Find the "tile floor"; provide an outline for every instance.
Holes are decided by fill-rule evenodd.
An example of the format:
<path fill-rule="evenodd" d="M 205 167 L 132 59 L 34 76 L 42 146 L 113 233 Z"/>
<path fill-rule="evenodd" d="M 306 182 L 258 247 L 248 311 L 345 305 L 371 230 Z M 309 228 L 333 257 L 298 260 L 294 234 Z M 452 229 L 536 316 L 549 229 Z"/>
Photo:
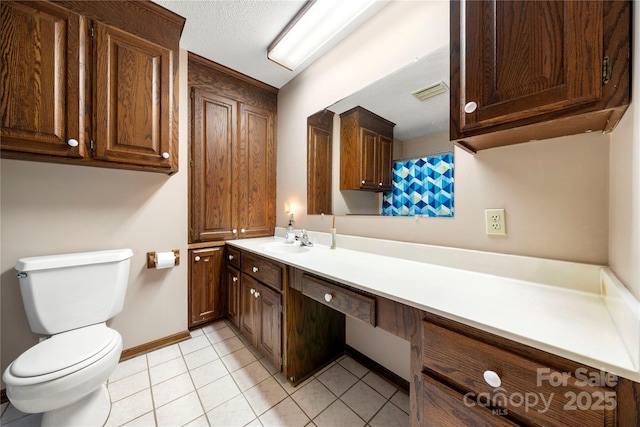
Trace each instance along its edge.
<path fill-rule="evenodd" d="M 240 335 L 235 327 L 223 320 L 191 332 L 191 339 L 121 362 L 110 378 L 108 386 L 112 402 L 111 412 L 106 426 L 283 426 L 299 427 L 306 426 L 330 427 L 349 426 L 409 426 L 409 402 L 407 394 L 346 355 L 295 388 Z M 1 408 L 0 424 L 4 426 L 40 426 L 41 415 L 25 415 L 6 403 Z"/>

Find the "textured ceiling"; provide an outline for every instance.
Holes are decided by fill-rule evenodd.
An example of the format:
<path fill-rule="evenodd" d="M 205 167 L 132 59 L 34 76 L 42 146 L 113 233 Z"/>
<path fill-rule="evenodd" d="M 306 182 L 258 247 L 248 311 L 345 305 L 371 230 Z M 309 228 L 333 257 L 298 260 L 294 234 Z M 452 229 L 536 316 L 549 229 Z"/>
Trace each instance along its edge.
<path fill-rule="evenodd" d="M 186 22 L 180 44 L 182 48 L 278 88 L 284 85 L 355 28 L 387 4 L 388 0 L 380 1 L 351 25 L 332 42 L 294 71 L 287 70 L 267 59 L 267 48 L 304 5 L 306 1 L 302 0 L 153 0 L 158 4 L 186 18 Z"/>

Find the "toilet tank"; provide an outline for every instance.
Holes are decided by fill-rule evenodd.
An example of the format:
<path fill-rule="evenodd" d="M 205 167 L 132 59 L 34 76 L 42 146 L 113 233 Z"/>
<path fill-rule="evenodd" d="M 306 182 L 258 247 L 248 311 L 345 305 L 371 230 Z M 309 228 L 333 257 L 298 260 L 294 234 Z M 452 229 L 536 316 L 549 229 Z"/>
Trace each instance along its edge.
<path fill-rule="evenodd" d="M 19 283 L 25 309 L 31 330 L 36 333 L 50 335 L 106 321 L 122 311 L 128 283 L 130 260 L 133 254 L 131 249 L 108 250 L 22 258 L 14 266 L 18 273 Z"/>

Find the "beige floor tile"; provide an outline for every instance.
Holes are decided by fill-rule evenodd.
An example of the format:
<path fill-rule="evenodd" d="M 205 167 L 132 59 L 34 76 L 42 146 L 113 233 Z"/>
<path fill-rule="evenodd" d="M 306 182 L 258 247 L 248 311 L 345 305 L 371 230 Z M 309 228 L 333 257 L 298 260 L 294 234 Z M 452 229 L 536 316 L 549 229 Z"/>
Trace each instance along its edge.
<path fill-rule="evenodd" d="M 158 427 L 165 426 L 182 426 L 196 419 L 204 414 L 202 406 L 196 392 L 195 391 L 156 409 L 156 417 Z"/>
<path fill-rule="evenodd" d="M 222 357 L 239 350 L 246 346 L 236 335 L 226 340 L 213 344 L 214 348 L 221 358 Z"/>
<path fill-rule="evenodd" d="M 141 355 L 125 361 L 119 363 L 113 373 L 109 376 L 109 381 L 116 381 L 126 377 L 133 374 L 146 370 L 148 368 L 146 355 Z"/>
<path fill-rule="evenodd" d="M 358 381 L 358 379 L 339 364 L 335 364 L 320 375 L 315 377 L 321 382 L 332 392 L 337 396 L 340 396 Z"/>
<path fill-rule="evenodd" d="M 152 392 L 155 407 L 159 407 L 190 393 L 194 391 L 195 389 L 189 373 L 185 373 L 158 384 L 157 384 L 152 387 Z"/>
<path fill-rule="evenodd" d="M 315 378 L 312 381 L 302 386 L 297 387 L 295 392 L 291 396 L 292 398 L 308 416 L 312 419 L 315 417 L 337 399 L 335 395 Z"/>
<path fill-rule="evenodd" d="M 385 398 L 366 384 L 360 381 L 343 394 L 340 399 L 351 409 L 362 418 L 366 421 L 371 420 L 374 415 L 384 406 L 387 401 Z"/>
<path fill-rule="evenodd" d="M 110 396 L 111 402 L 117 401 L 150 387 L 149 374 L 147 370 L 145 370 L 121 379 L 117 381 L 109 382 L 108 385 L 108 389 Z"/>
<path fill-rule="evenodd" d="M 259 416 L 289 396 L 272 376 L 252 387 L 243 393 L 245 397 L 253 409 L 255 414 Z"/>
<path fill-rule="evenodd" d="M 167 380 L 171 378 L 182 374 L 187 372 L 187 368 L 182 357 L 173 359 L 158 365 L 154 366 L 149 369 L 151 384 L 154 385 Z"/>
<path fill-rule="evenodd" d="M 369 372 L 369 369 L 365 367 L 350 357 L 346 356 L 338 362 L 341 365 L 358 378 L 361 378 Z"/>
<path fill-rule="evenodd" d="M 116 402 L 112 403 L 109 417 L 105 425 L 108 426 L 119 426 L 129 422 L 153 410 L 153 404 L 150 389 L 146 389 L 126 398 L 120 400 Z"/>
<path fill-rule="evenodd" d="M 191 376 L 197 390 L 198 389 L 218 379 L 228 375 L 228 371 L 220 359 L 218 359 L 201 366 L 190 371 Z"/>
<path fill-rule="evenodd" d="M 210 346 L 211 344 L 206 337 L 201 335 L 191 339 L 183 341 L 178 344 L 183 355 L 185 355 L 193 352 Z"/>
<path fill-rule="evenodd" d="M 396 387 L 378 375 L 372 372 L 370 372 L 362 378 L 362 380 L 383 396 L 388 399 L 397 391 L 397 387 Z"/>
<path fill-rule="evenodd" d="M 259 417 L 261 422 L 264 427 L 279 427 L 283 426 L 292 427 L 303 427 L 309 423 L 309 418 L 305 414 L 293 401 L 289 396 L 287 398 Z"/>
<path fill-rule="evenodd" d="M 410 403 L 408 394 L 402 390 L 398 390 L 392 397 L 390 401 L 400 408 L 402 410 L 408 414 L 410 413 Z"/>
<path fill-rule="evenodd" d="M 227 375 L 202 387 L 197 390 L 204 408 L 205 412 L 207 412 L 235 397 L 241 393 L 231 375 Z"/>
<path fill-rule="evenodd" d="M 123 425 L 123 427 L 152 427 L 156 426 L 154 411 L 145 414 Z"/>
<path fill-rule="evenodd" d="M 182 356 L 178 344 L 174 344 L 169 346 L 153 351 L 147 354 L 147 359 L 150 367 L 155 366 L 174 359 L 178 358 Z"/>
<path fill-rule="evenodd" d="M 245 391 L 263 381 L 270 376 L 268 372 L 259 361 L 256 361 L 232 373 L 232 376 L 236 382 L 241 391 Z"/>
<path fill-rule="evenodd" d="M 215 351 L 212 346 L 209 346 L 185 355 L 184 358 L 187 368 L 191 370 L 210 362 L 219 359 L 218 355 Z"/>
<path fill-rule="evenodd" d="M 206 333 L 206 335 L 211 344 L 215 344 L 228 339 L 236 336 L 235 332 L 227 326 L 225 326 L 210 332 Z"/>
<path fill-rule="evenodd" d="M 410 424 L 410 420 L 409 415 L 390 402 L 381 409 L 369 423 L 371 427 L 408 427 Z"/>
<path fill-rule="evenodd" d="M 257 360 L 253 353 L 246 347 L 241 348 L 241 349 L 222 357 L 222 361 L 230 372 L 233 372 Z"/>
<path fill-rule="evenodd" d="M 313 420 L 318 427 L 361 427 L 365 425 L 365 422 L 359 417 L 340 400 L 337 400 Z"/>
<path fill-rule="evenodd" d="M 241 395 L 238 396 L 228 401 L 207 413 L 207 417 L 211 426 L 214 427 L 241 427 L 253 421 L 256 417 L 246 399 Z"/>

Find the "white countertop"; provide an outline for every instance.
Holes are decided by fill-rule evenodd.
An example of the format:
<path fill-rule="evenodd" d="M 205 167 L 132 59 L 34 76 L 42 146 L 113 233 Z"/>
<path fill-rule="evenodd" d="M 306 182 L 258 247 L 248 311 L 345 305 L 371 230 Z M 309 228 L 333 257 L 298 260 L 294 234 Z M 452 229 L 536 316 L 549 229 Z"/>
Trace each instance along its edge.
<path fill-rule="evenodd" d="M 284 237 L 266 237 L 228 241 L 229 244 L 293 266 L 332 280 L 429 312 L 443 316 L 477 328 L 635 381 L 640 383 L 640 371 L 620 334 L 600 294 L 500 276 L 343 248 L 331 249 L 327 246 L 318 244 L 301 253 L 276 253 L 267 249 L 268 244 L 278 242 L 284 243 Z"/>

